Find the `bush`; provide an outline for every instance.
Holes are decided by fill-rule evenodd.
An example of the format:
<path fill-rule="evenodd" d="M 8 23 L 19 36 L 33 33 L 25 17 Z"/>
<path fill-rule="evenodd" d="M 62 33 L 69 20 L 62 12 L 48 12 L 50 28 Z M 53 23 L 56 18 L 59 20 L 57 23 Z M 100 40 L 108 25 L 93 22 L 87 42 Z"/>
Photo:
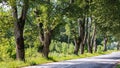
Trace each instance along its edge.
<path fill-rule="evenodd" d="M 54 40 L 53 39 L 50 45 L 50 52 L 57 52 L 58 53 L 69 54 L 67 53 L 72 54 L 73 53 L 74 47 L 73 43 L 67 44 L 69 43 L 63 42 L 61 42 Z"/>
<path fill-rule="evenodd" d="M 38 55 L 37 48 L 27 48 L 25 51 L 25 57 L 34 57 Z"/>
<path fill-rule="evenodd" d="M 102 45 L 98 45 L 98 47 L 97 51 L 99 52 L 103 52 L 103 48 L 104 49 Z"/>
<path fill-rule="evenodd" d="M 3 37 L 1 41 L 0 44 L 1 42 L 0 47 L 0 59 L 1 61 L 4 60 L 11 58 L 14 59 L 16 58 L 15 54 L 16 56 L 15 49 L 14 40 L 12 36 L 10 39 L 4 38 Z"/>

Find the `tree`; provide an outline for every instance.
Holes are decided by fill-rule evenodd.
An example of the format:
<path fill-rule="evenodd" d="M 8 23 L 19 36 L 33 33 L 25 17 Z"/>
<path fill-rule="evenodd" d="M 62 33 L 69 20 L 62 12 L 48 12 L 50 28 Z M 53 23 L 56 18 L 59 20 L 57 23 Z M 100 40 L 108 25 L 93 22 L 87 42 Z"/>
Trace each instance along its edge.
<path fill-rule="evenodd" d="M 84 48 L 87 37 L 88 36 L 86 36 L 88 32 L 86 31 L 87 29 L 88 24 L 87 26 L 88 21 L 87 23 L 86 18 L 90 17 L 89 16 L 88 12 L 89 13 L 88 11 L 89 9 L 88 3 L 89 4 L 87 1 L 81 1 L 83 0 L 80 1 L 76 0 L 78 1 L 70 0 L 70 2 L 66 8 L 65 9 L 66 16 L 77 23 L 73 24 L 75 25 L 78 27 L 77 32 L 75 27 L 74 26 L 75 29 L 72 29 L 72 30 L 74 37 L 74 41 L 75 45 L 74 54 L 78 55 L 79 47 L 81 51 L 80 52 L 82 55 L 84 52 Z"/>
<path fill-rule="evenodd" d="M 19 60 L 25 60 L 25 56 L 24 43 L 24 39 L 23 35 L 24 27 L 26 19 L 28 8 L 29 4 L 29 0 L 17 1 L 19 0 L 10 0 L 8 1 L 11 7 L 13 12 L 14 24 L 14 31 L 15 35 L 16 47 L 16 53 L 17 51 L 16 58 Z M 22 8 L 21 15 L 18 14 L 18 12 L 20 12 L 17 7 L 20 6 L 17 4 L 20 4 Z M 23 4 L 22 6 L 20 3 L 21 1 Z"/>
<path fill-rule="evenodd" d="M 93 9 L 94 7 L 92 14 L 93 12 L 93 14 L 95 17 L 97 29 L 100 29 L 98 30 L 102 33 L 100 34 L 103 34 L 105 39 L 104 38 L 105 43 L 104 46 L 105 44 L 104 48 L 105 46 L 104 50 L 106 50 L 106 48 L 107 36 L 105 35 L 109 35 L 114 36 L 119 33 L 118 29 L 120 29 L 118 27 L 120 26 L 119 23 L 119 14 L 120 16 L 119 12 L 120 8 L 118 7 L 120 6 L 119 3 L 120 1 L 114 0 L 115 1 L 105 0 L 107 1 L 102 0 L 100 1 L 94 1 L 94 5 Z"/>
<path fill-rule="evenodd" d="M 48 1 L 42 1 L 41 4 L 36 7 L 36 9 L 35 13 L 37 17 L 36 16 L 36 21 L 38 25 L 39 31 L 40 42 L 42 43 L 43 48 L 42 52 L 44 57 L 47 58 L 48 58 L 49 52 L 49 48 L 51 41 L 52 37 L 54 34 L 53 33 L 56 28 L 60 23 L 59 22 L 61 19 L 60 11 L 57 11 L 61 9 L 59 9 L 59 5 L 56 5 L 58 4 L 50 1 L 50 0 Z"/>

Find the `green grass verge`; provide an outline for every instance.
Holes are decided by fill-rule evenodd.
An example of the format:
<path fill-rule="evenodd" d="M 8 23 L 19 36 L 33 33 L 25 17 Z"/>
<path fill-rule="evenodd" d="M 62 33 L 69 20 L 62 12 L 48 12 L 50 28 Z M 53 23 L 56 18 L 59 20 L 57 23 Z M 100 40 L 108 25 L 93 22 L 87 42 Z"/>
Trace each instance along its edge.
<path fill-rule="evenodd" d="M 89 53 L 84 53 L 86 54 L 75 56 L 77 55 L 71 54 L 64 54 L 54 53 L 50 53 L 49 57 L 51 58 L 47 59 L 43 58 L 41 54 L 37 54 L 33 57 L 34 56 L 30 57 L 26 57 L 26 61 L 25 62 L 21 61 L 13 60 L 7 60 L 0 62 L 0 68 L 17 68 L 27 66 L 40 64 L 54 62 L 66 60 L 75 59 L 89 57 L 96 56 L 104 54 L 108 54 L 114 51 L 107 51 L 105 52 L 100 52 L 91 54 Z"/>
<path fill-rule="evenodd" d="M 116 68 L 120 68 L 120 62 L 118 62 L 115 67 Z"/>
<path fill-rule="evenodd" d="M 116 68 L 120 68 L 120 64 L 119 63 L 116 67 Z"/>

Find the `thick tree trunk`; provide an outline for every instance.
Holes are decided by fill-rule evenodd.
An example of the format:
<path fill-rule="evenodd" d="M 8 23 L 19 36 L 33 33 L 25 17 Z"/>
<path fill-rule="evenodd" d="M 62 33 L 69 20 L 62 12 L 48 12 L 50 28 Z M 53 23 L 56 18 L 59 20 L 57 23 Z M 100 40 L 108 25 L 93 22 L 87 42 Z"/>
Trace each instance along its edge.
<path fill-rule="evenodd" d="M 80 44 L 80 54 L 84 54 L 84 49 L 85 45 L 83 40 L 85 39 L 83 37 Z"/>
<path fill-rule="evenodd" d="M 78 53 L 80 46 L 81 41 L 80 36 L 80 25 L 82 21 L 79 19 L 78 19 L 77 23 L 78 21 L 78 27 L 79 37 L 75 37 L 74 42 L 75 43 L 74 54 L 78 55 Z"/>
<path fill-rule="evenodd" d="M 86 17 L 85 19 L 85 24 L 84 33 L 84 35 L 85 33 L 83 42 L 84 48 L 86 44 L 87 46 L 87 42 L 88 30 L 88 21 Z"/>
<path fill-rule="evenodd" d="M 20 22 L 16 22 L 14 26 L 15 26 L 14 30 L 15 34 L 16 48 L 16 53 L 17 51 L 16 56 L 16 58 L 19 60 L 25 60 L 25 59 L 24 55 L 25 56 L 24 43 L 23 32 L 24 28 L 25 20 L 24 21 L 20 20 L 18 21 Z"/>
<path fill-rule="evenodd" d="M 82 43 L 81 38 L 81 33 L 80 35 L 81 31 L 82 26 L 81 28 L 82 22 L 82 20 L 78 19 L 77 23 L 78 21 L 78 27 L 79 37 L 75 37 L 74 41 L 75 45 L 74 52 L 75 55 L 79 55 L 78 54 L 80 46 L 81 41 Z M 70 4 L 73 4 L 75 1 L 76 0 L 70 0 Z M 82 45 L 82 44 L 81 43 L 81 45 Z M 82 46 L 82 48 L 83 48 L 83 47 Z M 83 50 L 82 51 L 83 53 Z"/>
<path fill-rule="evenodd" d="M 96 37 L 95 35 L 94 42 L 94 52 L 97 52 L 97 47 L 98 49 L 96 41 Z"/>
<path fill-rule="evenodd" d="M 94 48 L 94 52 L 97 52 L 97 48 L 96 37 L 96 24 L 95 22 L 94 28 L 94 32 L 93 35 L 94 33 L 93 38 L 94 38 L 93 41 Z"/>
<path fill-rule="evenodd" d="M 12 6 L 11 6 L 13 11 L 14 25 L 14 34 L 15 32 L 14 36 L 15 34 L 16 48 L 16 57 L 19 61 L 20 60 L 24 61 L 25 60 L 25 56 L 24 43 L 23 33 L 25 22 L 28 9 L 29 2 L 28 4 L 29 1 L 28 0 L 24 0 L 23 3 L 21 14 L 20 18 L 18 18 L 18 14 L 17 5 L 16 4 Z M 16 3 L 16 2 L 15 1 L 15 3 Z"/>
<path fill-rule="evenodd" d="M 46 58 L 48 58 L 49 52 L 49 48 L 51 41 L 51 39 L 52 31 L 54 31 L 50 29 L 49 31 L 49 28 L 44 29 L 45 28 L 42 28 L 43 30 L 43 36 L 40 37 L 43 37 L 42 42 L 44 46 L 43 47 L 43 56 Z M 52 0 L 47 0 L 47 1 L 50 5 L 50 1 Z M 48 18 L 50 14 L 49 13 L 48 11 Z M 48 20 L 50 20 L 49 18 Z"/>
<path fill-rule="evenodd" d="M 91 48 L 93 48 L 93 44 L 95 44 L 96 40 L 95 40 L 95 36 L 96 36 L 96 26 L 94 25 L 93 34 L 92 34 L 91 42 L 90 43 Z M 96 45 L 94 45 L 95 47 Z M 94 52 L 92 51 L 92 52 Z M 93 50 L 93 49 L 92 49 Z"/>
<path fill-rule="evenodd" d="M 79 39 L 75 38 L 74 41 L 75 45 L 74 52 L 75 55 L 78 55 L 79 47 L 80 49 L 80 44 Z"/>
<path fill-rule="evenodd" d="M 79 47 L 80 49 L 80 54 L 83 54 L 84 52 L 84 40 L 85 28 L 84 30 L 85 26 L 85 22 L 84 24 L 85 19 L 83 19 L 83 20 L 79 18 L 78 21 L 78 26 L 79 24 L 78 28 L 79 34 L 78 40 L 76 37 L 74 41 L 75 41 L 75 45 L 74 54 L 78 55 Z"/>
<path fill-rule="evenodd" d="M 88 32 L 87 36 L 87 40 L 88 52 L 91 53 L 92 53 L 92 46 L 90 44 L 91 39 L 89 38 L 91 38 L 90 35 L 91 30 L 90 32 L 91 28 L 91 24 L 88 24 L 88 27 L 87 34 Z"/>
<path fill-rule="evenodd" d="M 93 51 L 93 46 L 94 38 L 95 34 L 93 33 L 90 41 L 91 51 L 92 49 Z M 94 51 L 90 52 L 92 53 Z"/>
<path fill-rule="evenodd" d="M 46 58 L 48 58 L 49 51 L 49 47 L 51 42 L 51 33 L 49 32 L 44 32 L 44 43 L 43 52 L 43 56 Z"/>
<path fill-rule="evenodd" d="M 97 41 L 94 41 L 94 45 L 95 49 L 94 47 L 94 52 L 97 52 L 97 47 L 98 49 L 96 42 Z"/>
<path fill-rule="evenodd" d="M 80 20 L 80 18 L 78 21 L 80 30 L 79 28 L 79 30 L 80 34 L 79 32 L 80 36 L 80 54 L 84 54 L 84 46 L 85 34 L 85 18 L 82 19 L 84 20 Z"/>
<path fill-rule="evenodd" d="M 102 51 L 107 51 L 107 42 L 108 40 L 106 35 L 104 38 L 104 50 Z"/>
<path fill-rule="evenodd" d="M 51 36 L 52 30 L 50 31 L 45 31 L 43 28 L 43 24 L 41 23 L 38 24 L 39 35 L 40 41 L 42 44 L 43 45 L 39 46 L 41 48 L 37 51 L 42 52 L 43 56 L 46 58 L 48 58 L 49 51 L 49 47 L 51 42 Z"/>
<path fill-rule="evenodd" d="M 84 46 L 83 42 L 81 42 L 80 47 L 80 54 L 84 54 Z"/>
<path fill-rule="evenodd" d="M 91 53 L 92 53 L 92 48 L 90 44 L 90 35 L 88 34 L 87 42 L 88 48 L 88 52 Z"/>

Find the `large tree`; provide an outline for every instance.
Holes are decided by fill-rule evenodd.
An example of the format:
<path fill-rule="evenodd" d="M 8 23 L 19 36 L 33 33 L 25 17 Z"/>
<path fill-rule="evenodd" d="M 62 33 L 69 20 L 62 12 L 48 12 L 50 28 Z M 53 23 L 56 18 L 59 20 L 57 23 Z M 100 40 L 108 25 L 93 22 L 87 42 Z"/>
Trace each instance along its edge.
<path fill-rule="evenodd" d="M 36 17 L 37 15 L 35 22 L 37 23 L 38 27 L 39 34 L 40 40 L 40 41 L 42 44 L 43 50 L 42 48 L 42 53 L 45 58 L 48 58 L 49 52 L 49 48 L 52 38 L 53 35 L 54 37 L 54 31 L 56 28 L 60 23 L 61 16 L 60 13 L 62 11 L 58 11 L 60 10 L 60 7 L 58 6 L 61 6 L 56 3 L 58 2 L 53 2 L 49 0 L 45 1 L 41 1 L 40 3 L 42 4 L 37 4 L 39 5 L 35 8 L 36 10 L 35 11 Z"/>
<path fill-rule="evenodd" d="M 21 1 L 17 0 L 9 0 L 8 2 L 11 7 L 13 12 L 14 24 L 14 33 L 16 44 L 16 50 L 17 54 L 16 52 L 16 58 L 19 60 L 25 60 L 25 56 L 24 43 L 24 39 L 23 35 L 24 27 L 26 21 L 27 13 L 29 5 L 29 0 L 25 0 Z M 21 7 L 23 9 L 21 11 L 17 8 Z"/>

